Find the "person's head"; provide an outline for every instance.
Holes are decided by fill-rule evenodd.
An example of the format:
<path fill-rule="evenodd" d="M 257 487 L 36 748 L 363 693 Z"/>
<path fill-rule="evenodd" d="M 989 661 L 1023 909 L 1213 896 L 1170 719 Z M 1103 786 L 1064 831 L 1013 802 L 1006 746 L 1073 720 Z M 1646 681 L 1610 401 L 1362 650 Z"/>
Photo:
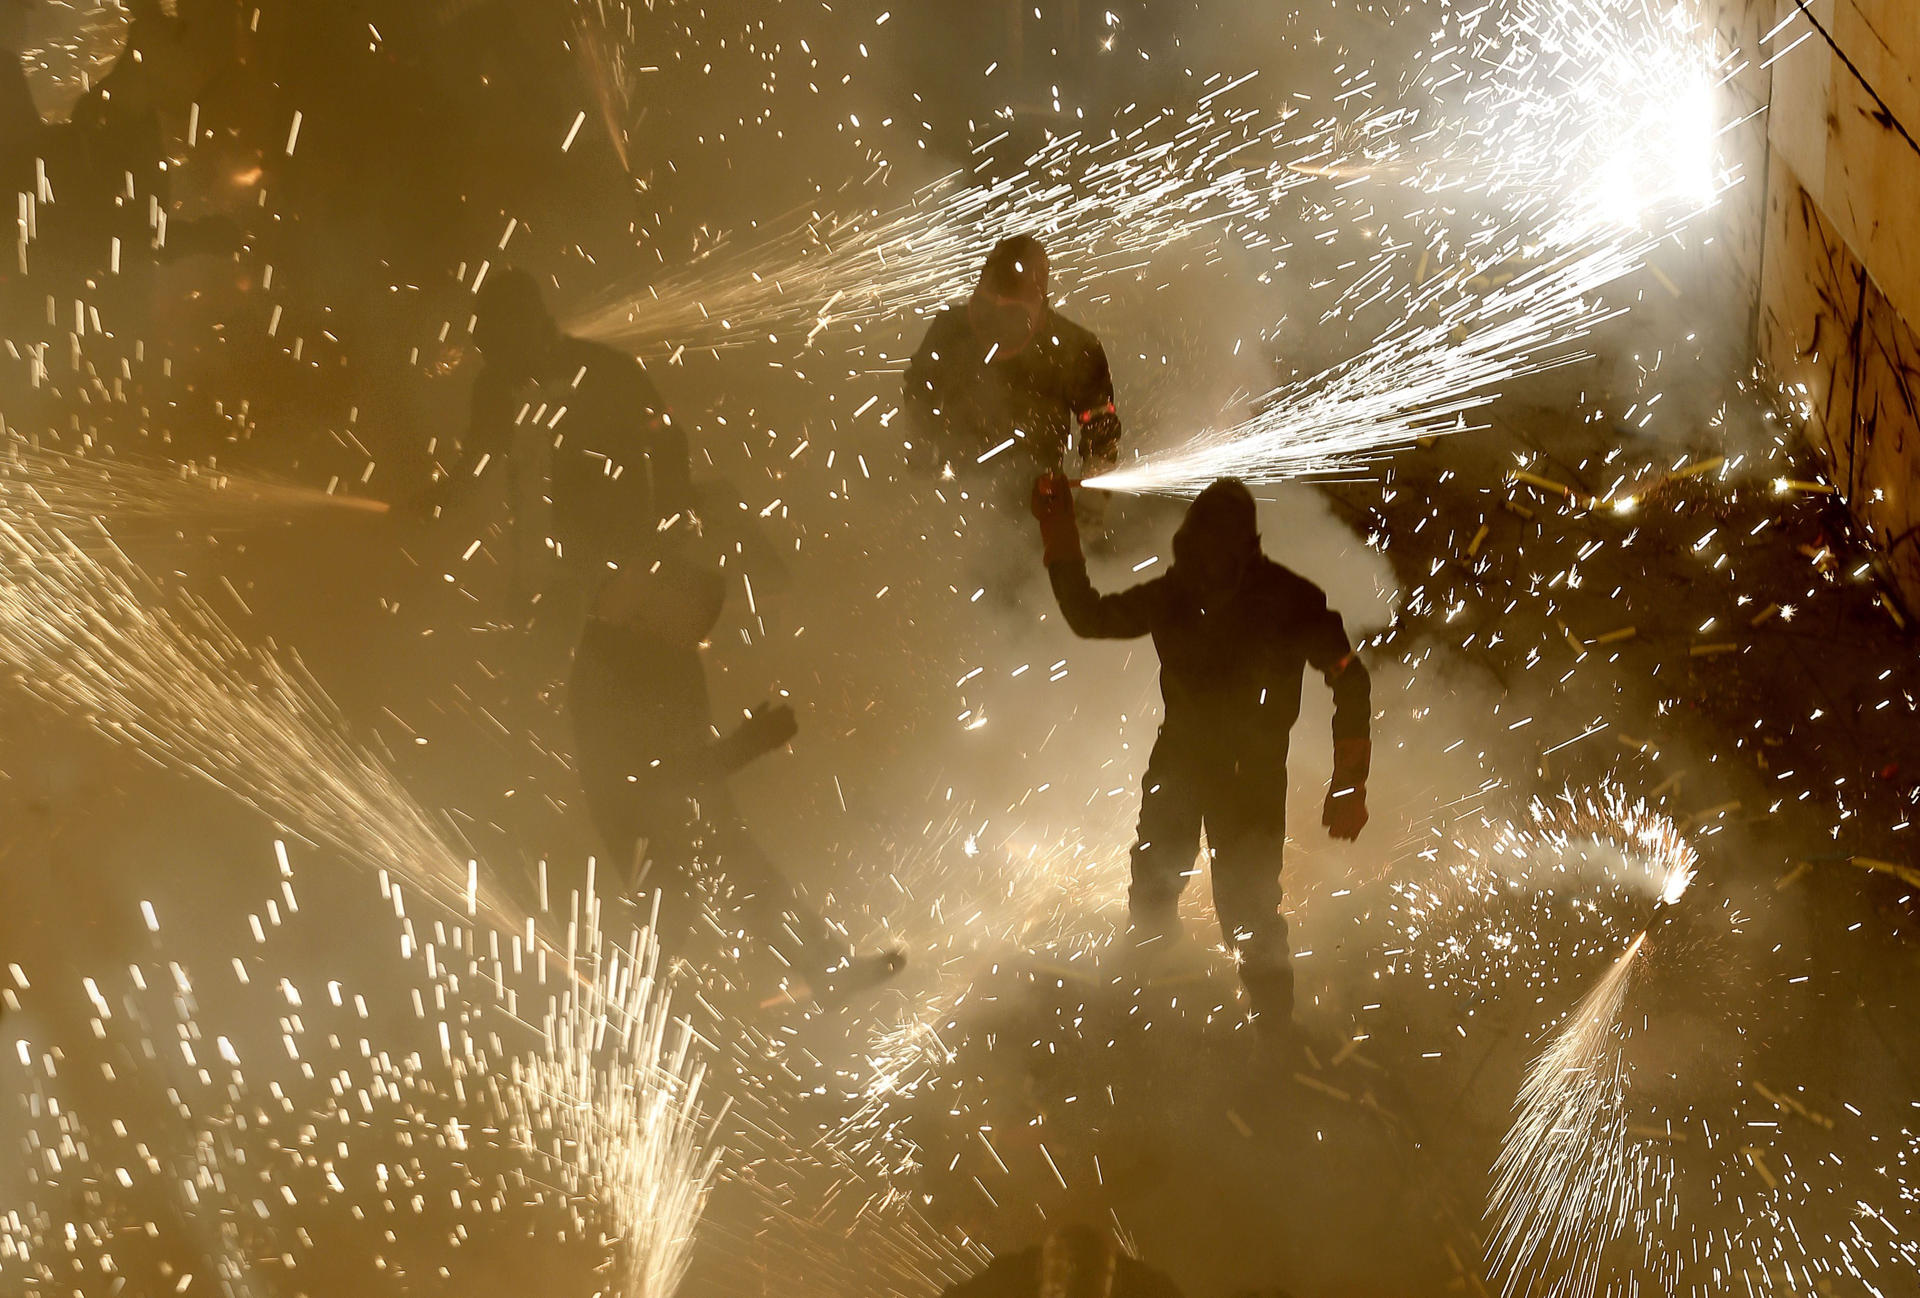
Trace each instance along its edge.
<path fill-rule="evenodd" d="M 998 345 L 1000 353 L 1016 352 L 1032 340 L 1044 315 L 1048 290 L 1049 264 L 1044 246 L 1032 235 L 1017 235 L 1002 240 L 990 251 L 968 308 L 970 320 L 978 337 Z"/>
<path fill-rule="evenodd" d="M 1067 1298 L 1113 1298 L 1119 1250 L 1110 1236 L 1083 1225 L 1070 1225 L 1051 1232 L 1043 1243 L 1041 1251 L 1041 1293 Z"/>
<path fill-rule="evenodd" d="M 1194 593 L 1204 608 L 1218 602 L 1236 591 L 1255 557 L 1259 554 L 1259 539 L 1254 498 L 1244 483 L 1236 478 L 1219 478 L 1196 496 L 1174 537 L 1172 574 Z"/>
<path fill-rule="evenodd" d="M 725 581 L 719 569 L 680 554 L 630 564 L 609 579 L 597 597 L 594 613 L 601 620 L 621 625 L 656 640 L 677 647 L 691 648 L 700 644 L 712 630 L 724 605 Z"/>
<path fill-rule="evenodd" d="M 489 275 L 476 295 L 474 341 L 489 365 L 495 365 L 517 377 L 530 377 L 537 371 L 559 336 L 558 326 L 546 306 L 539 285 L 530 273 L 516 269 L 500 269 Z"/>

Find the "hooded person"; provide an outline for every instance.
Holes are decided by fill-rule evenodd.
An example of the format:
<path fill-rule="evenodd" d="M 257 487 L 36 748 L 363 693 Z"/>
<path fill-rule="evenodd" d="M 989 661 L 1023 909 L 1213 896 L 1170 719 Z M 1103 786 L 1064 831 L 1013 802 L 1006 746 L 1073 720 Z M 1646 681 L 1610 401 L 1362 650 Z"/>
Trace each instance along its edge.
<path fill-rule="evenodd" d="M 548 536 L 520 539 L 523 552 L 534 538 L 574 567 L 601 572 L 652 547 L 662 526 L 691 516 L 693 496 L 687 439 L 642 365 L 627 353 L 564 333 L 548 309 L 538 283 L 526 271 L 508 269 L 489 274 L 476 294 L 473 342 L 485 362 L 472 391 L 469 429 L 455 460 L 417 502 L 417 509 L 432 513 L 453 503 L 494 466 L 505 463 L 518 527 L 535 520 L 542 499 L 552 502 Z"/>
<path fill-rule="evenodd" d="M 961 479 L 1004 485 L 1003 495 L 1017 502 L 1035 468 L 1059 472 L 1073 453 L 1091 475 L 1116 464 L 1121 434 L 1109 364 L 1098 338 L 1048 305 L 1049 264 L 1045 247 L 1031 235 L 1002 239 L 989 253 L 970 299 L 943 308 L 931 322 L 907 370 L 902 402 L 918 448 L 929 447 L 935 465 L 948 467 Z"/>
<path fill-rule="evenodd" d="M 701 654 L 724 605 L 725 582 L 720 570 L 675 547 L 651 561 L 633 562 L 602 586 L 576 651 L 568 699 L 585 802 L 612 865 L 636 887 L 660 894 L 670 932 L 697 929 L 693 908 L 712 901 L 735 909 L 744 928 L 794 972 L 794 995 L 803 997 L 877 982 L 901 966 L 893 954 L 855 961 L 847 943 L 809 908 L 749 834 L 732 799 L 728 778 L 751 762 L 787 744 L 799 729 L 792 706 L 767 700 L 725 735 L 714 724 Z"/>
<path fill-rule="evenodd" d="M 1173 539 L 1174 562 L 1163 576 L 1104 596 L 1093 589 L 1080 548 L 1070 486 L 1058 477 L 1043 477 L 1035 484 L 1031 506 L 1041 525 L 1048 575 L 1062 615 L 1077 636 L 1108 639 L 1151 636 L 1160 659 L 1164 718 L 1144 775 L 1129 897 L 1132 936 L 1141 944 L 1178 937 L 1177 901 L 1197 856 L 1203 828 L 1209 849 L 1215 907 L 1226 943 L 1237 957 L 1255 1023 L 1272 1040 L 1291 1034 L 1294 990 L 1281 890 L 1289 737 L 1299 712 L 1304 670 L 1317 669 L 1333 692 L 1334 769 L 1321 823 L 1335 839 L 1354 840 L 1366 823 L 1365 784 L 1370 763 L 1370 680 L 1321 589 L 1262 554 L 1252 493 L 1236 479 L 1216 480 L 1195 498 Z"/>

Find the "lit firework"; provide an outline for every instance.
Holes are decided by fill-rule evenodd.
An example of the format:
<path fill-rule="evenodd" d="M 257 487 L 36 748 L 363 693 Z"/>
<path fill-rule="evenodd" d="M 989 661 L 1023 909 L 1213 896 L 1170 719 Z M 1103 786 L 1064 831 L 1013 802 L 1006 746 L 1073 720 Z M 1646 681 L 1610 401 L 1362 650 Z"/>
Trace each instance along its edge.
<path fill-rule="evenodd" d="M 1501 1148 L 1488 1210 L 1497 1223 L 1488 1244 L 1488 1260 L 1505 1293 L 1530 1292 L 1543 1273 L 1554 1277 L 1543 1291 L 1572 1298 L 1590 1298 L 1596 1292 L 1604 1247 L 1619 1237 L 1636 1210 L 1647 1162 L 1627 1133 L 1626 1100 L 1629 1081 L 1620 1046 L 1619 1014 L 1646 934 L 1642 932 L 1573 1011 L 1567 1024 L 1528 1070 L 1519 1095 L 1519 1113 Z"/>
<path fill-rule="evenodd" d="M 179 530 L 193 526 L 214 531 L 283 519 L 295 513 L 330 507 L 385 514 L 387 503 L 192 465 L 70 455 L 11 441 L 0 458 L 0 508 L 8 517 L 63 531 L 67 537 L 95 545 L 100 539 L 94 527 L 105 527 L 124 536 L 129 528 Z"/>
<path fill-rule="evenodd" d="M 1086 481 L 1086 486 L 1108 491 L 1191 496 L 1222 475 L 1258 484 L 1308 477 L 1358 474 L 1385 455 L 1422 437 L 1453 430 L 1502 383 L 1574 359 L 1569 348 L 1619 312 L 1592 299 L 1593 291 L 1634 269 L 1657 240 L 1639 236 L 1549 262 L 1480 299 L 1427 300 L 1438 316 L 1430 323 L 1411 321 L 1380 339 L 1355 358 L 1321 374 L 1267 395 L 1262 412 L 1241 423 Z"/>
<path fill-rule="evenodd" d="M 610 1225 L 616 1253 L 617 1293 L 626 1298 L 669 1298 L 686 1273 L 694 1230 L 706 1203 L 721 1153 L 715 1133 L 727 1106 L 709 1121 L 701 1113 L 705 1067 L 692 1058 L 693 1029 L 670 1018 L 670 999 L 660 975 L 658 947 L 651 929 L 638 932 L 626 948 L 603 940 L 598 905 L 589 895 L 585 920 L 586 950 L 575 954 L 569 941 L 568 973 L 542 1024 L 543 1048 L 514 1061 L 514 1140 L 545 1158 L 570 1193 L 588 1195 Z"/>
<path fill-rule="evenodd" d="M 1438 892 L 1403 883 L 1395 889 L 1410 908 L 1407 935 L 1425 951 L 1423 976 L 1504 1001 L 1554 981 L 1559 961 L 1611 949 L 1609 968 L 1574 1008 L 1524 1075 L 1515 1117 L 1496 1161 L 1486 1214 L 1494 1225 L 1487 1246 L 1488 1265 L 1507 1293 L 1546 1293 L 1561 1298 L 1593 1298 L 1604 1272 L 1608 1248 L 1644 1216 L 1646 1196 L 1656 1193 L 1662 1163 L 1630 1132 L 1630 1072 L 1621 1013 L 1649 938 L 1643 927 L 1621 948 L 1607 945 L 1627 919 L 1679 902 L 1696 876 L 1698 853 L 1671 819 L 1610 781 L 1596 790 L 1534 799 L 1520 823 L 1493 823 L 1491 837 L 1457 845 L 1465 855 Z M 1505 975 L 1518 981 L 1499 994 L 1487 985 Z"/>

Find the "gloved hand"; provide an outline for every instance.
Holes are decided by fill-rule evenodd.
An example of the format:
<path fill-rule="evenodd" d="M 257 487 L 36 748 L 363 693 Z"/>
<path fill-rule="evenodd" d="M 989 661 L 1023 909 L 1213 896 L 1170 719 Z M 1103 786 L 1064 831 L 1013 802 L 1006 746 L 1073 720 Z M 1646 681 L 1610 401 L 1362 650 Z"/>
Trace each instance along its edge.
<path fill-rule="evenodd" d="M 1368 821 L 1365 787 L 1370 767 L 1371 743 L 1365 739 L 1335 740 L 1334 770 L 1323 812 L 1322 822 L 1332 838 L 1344 841 L 1354 841 Z"/>
<path fill-rule="evenodd" d="M 796 713 L 789 703 L 774 704 L 769 700 L 754 708 L 740 728 L 742 739 L 749 751 L 757 755 L 773 751 L 793 739 L 798 730 Z"/>
<path fill-rule="evenodd" d="M 1047 472 L 1036 479 L 1030 502 L 1031 511 L 1039 522 L 1043 543 L 1043 561 L 1049 567 L 1063 562 L 1080 561 L 1083 557 L 1070 482 L 1062 475 Z"/>

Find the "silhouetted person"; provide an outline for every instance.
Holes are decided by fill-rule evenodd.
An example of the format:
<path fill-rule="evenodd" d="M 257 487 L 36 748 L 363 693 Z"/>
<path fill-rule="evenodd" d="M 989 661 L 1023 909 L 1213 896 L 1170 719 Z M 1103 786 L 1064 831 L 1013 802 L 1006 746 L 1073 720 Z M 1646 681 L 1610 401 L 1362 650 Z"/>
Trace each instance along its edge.
<path fill-rule="evenodd" d="M 963 480 L 1000 482 L 1022 492 L 1034 469 L 1060 472 L 1070 451 L 1081 456 L 1090 475 L 1116 463 L 1121 433 L 1108 361 L 1095 335 L 1052 310 L 1047 299 L 1049 267 L 1045 248 L 1031 235 L 1002 239 L 990 252 L 971 298 L 942 309 L 933 319 L 908 369 L 903 392 L 904 407 L 918 446 L 924 443 Z"/>
<path fill-rule="evenodd" d="M 153 337 L 155 268 L 162 261 L 199 253 L 229 254 L 239 245 L 239 227 L 224 215 L 182 221 L 175 214 L 170 162 L 161 116 L 162 106 L 185 111 L 209 75 L 188 41 L 187 24 L 167 14 L 157 0 L 129 0 L 126 45 L 111 69 L 78 100 L 67 122 L 39 132 L 51 199 L 36 206 L 37 239 L 28 257 L 39 295 L 53 299 L 61 327 L 85 334 L 98 330 L 128 343 L 164 341 Z M 91 309 L 76 327 L 72 303 L 77 297 Z"/>
<path fill-rule="evenodd" d="M 543 476 L 552 511 L 550 539 L 561 558 L 574 565 L 600 569 L 630 559 L 653 544 L 663 523 L 688 516 L 693 506 L 687 440 L 647 373 L 633 357 L 601 344 L 563 334 L 545 305 L 538 284 L 525 271 L 501 270 L 486 278 L 477 296 L 474 341 L 485 363 L 472 392 L 470 426 L 458 458 L 419 503 L 428 509 L 447 505 L 492 467 L 507 463 L 510 499 L 523 527 Z M 524 431 L 542 450 L 546 470 L 516 462 L 515 435 Z"/>
<path fill-rule="evenodd" d="M 27 0 L 0 0 L 0 286 L 7 286 L 20 277 L 18 213 L 20 193 L 33 193 L 42 124 L 29 84 L 22 55 L 27 38 L 26 25 L 29 9 Z"/>
<path fill-rule="evenodd" d="M 1178 937 L 1177 901 L 1196 858 L 1203 826 L 1210 850 L 1215 907 L 1226 941 L 1237 955 L 1256 1023 L 1275 1041 L 1291 1028 L 1293 980 L 1281 894 L 1289 735 L 1299 711 L 1304 668 L 1321 671 L 1333 691 L 1334 770 L 1322 821 L 1335 839 L 1355 839 L 1366 822 L 1365 785 L 1370 763 L 1370 684 L 1338 617 L 1318 587 L 1261 554 L 1253 496 L 1239 480 L 1221 479 L 1200 492 L 1174 536 L 1172 568 L 1162 576 L 1113 594 L 1099 595 L 1088 580 L 1067 482 L 1048 476 L 1036 482 L 1031 503 L 1041 524 L 1047 569 L 1061 612 L 1076 635 L 1092 638 L 1152 637 L 1160 659 L 1164 718 L 1145 773 L 1129 900 L 1134 939 L 1145 943 Z"/>
<path fill-rule="evenodd" d="M 1171 1278 L 1122 1251 L 1109 1236 L 1083 1226 L 1070 1226 L 1051 1232 L 1041 1245 L 996 1257 L 982 1272 L 943 1291 L 942 1298 L 1182 1298 Z"/>
<path fill-rule="evenodd" d="M 849 947 L 800 901 L 792 887 L 752 839 L 733 804 L 727 778 L 750 762 L 788 742 L 798 730 L 792 707 L 768 702 L 724 736 L 714 726 L 700 651 L 722 608 L 725 587 L 719 571 L 678 557 L 631 565 L 604 586 L 578 645 L 568 699 L 585 799 L 611 863 L 636 883 L 660 891 L 669 928 L 692 928 L 703 876 L 729 889 L 745 927 L 791 966 L 810 992 L 842 987 L 898 967 L 885 957 L 849 966 Z"/>
<path fill-rule="evenodd" d="M 132 0 L 125 47 L 111 69 L 79 99 L 66 123 L 47 132 L 45 150 L 51 202 L 42 206 L 38 219 L 44 252 L 63 273 L 97 281 L 106 276 L 138 277 L 152 265 L 171 206 L 171 186 L 156 95 L 156 65 L 168 59 L 179 39 L 178 24 L 153 0 Z M 145 284 L 134 284 L 132 299 L 144 292 Z"/>

